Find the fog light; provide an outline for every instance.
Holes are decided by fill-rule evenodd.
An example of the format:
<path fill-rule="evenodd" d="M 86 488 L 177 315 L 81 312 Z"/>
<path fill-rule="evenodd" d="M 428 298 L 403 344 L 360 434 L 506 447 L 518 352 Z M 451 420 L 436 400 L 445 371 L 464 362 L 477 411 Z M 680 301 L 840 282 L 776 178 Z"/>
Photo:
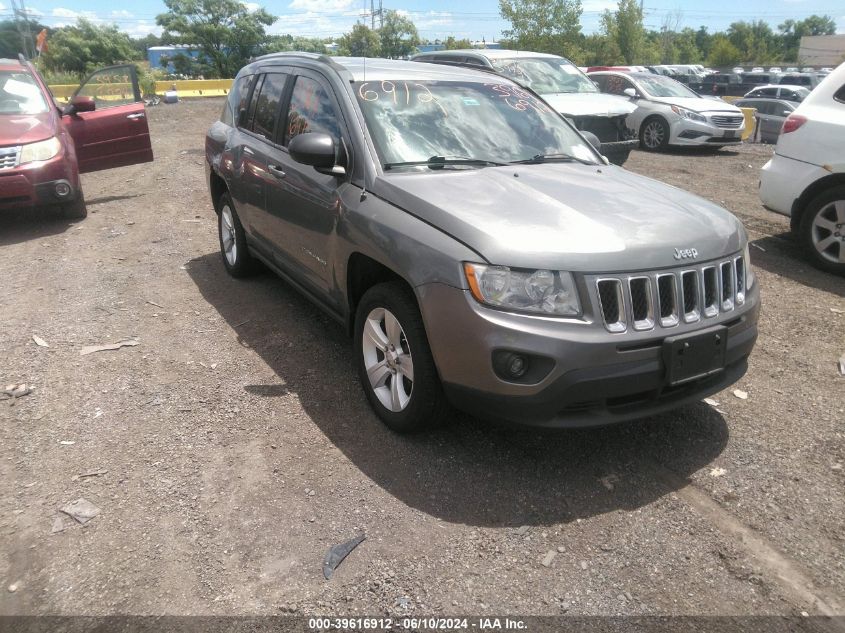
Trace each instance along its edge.
<path fill-rule="evenodd" d="M 55 185 L 55 192 L 58 197 L 64 197 L 68 196 L 71 192 L 71 188 L 68 184 L 63 182 L 60 182 Z"/>
<path fill-rule="evenodd" d="M 527 363 L 525 358 L 517 354 L 511 354 L 506 363 L 506 367 L 509 374 L 512 378 L 519 378 L 523 376 L 527 370 Z"/>

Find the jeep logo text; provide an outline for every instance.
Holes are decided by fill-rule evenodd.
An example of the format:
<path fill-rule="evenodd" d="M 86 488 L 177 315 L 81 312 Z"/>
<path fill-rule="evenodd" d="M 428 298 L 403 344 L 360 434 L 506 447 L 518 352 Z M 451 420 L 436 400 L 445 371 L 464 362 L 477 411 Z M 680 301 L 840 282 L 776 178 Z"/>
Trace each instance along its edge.
<path fill-rule="evenodd" d="M 697 250 L 695 248 L 681 249 L 676 248 L 674 251 L 674 258 L 677 260 L 687 259 L 691 258 L 693 259 L 697 258 L 698 254 Z"/>

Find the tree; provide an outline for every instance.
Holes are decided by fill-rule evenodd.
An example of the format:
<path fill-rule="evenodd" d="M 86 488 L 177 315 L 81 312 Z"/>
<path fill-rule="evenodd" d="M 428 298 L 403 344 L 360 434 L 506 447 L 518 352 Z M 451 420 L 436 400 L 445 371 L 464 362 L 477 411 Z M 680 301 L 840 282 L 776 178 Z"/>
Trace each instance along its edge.
<path fill-rule="evenodd" d="M 710 54 L 708 58 L 709 66 L 720 67 L 732 66 L 742 60 L 742 52 L 735 46 L 731 42 L 724 34 L 718 34 L 713 37 L 712 44 L 710 48 Z"/>
<path fill-rule="evenodd" d="M 706 59 L 709 58 L 711 48 L 713 39 L 713 35 L 710 34 L 706 26 L 701 26 L 695 33 L 695 40 L 696 46 L 701 55 L 702 59 Z"/>
<path fill-rule="evenodd" d="M 753 63 L 765 63 L 772 60 L 779 54 L 777 40 L 770 26 L 763 19 L 758 21 L 748 22 L 741 21 L 732 23 L 729 27 L 726 35 L 735 48 L 739 50 L 741 60 Z"/>
<path fill-rule="evenodd" d="M 5 20 L 0 22 L 0 58 L 7 58 L 16 59 L 19 53 L 24 53 L 22 37 L 15 20 Z M 29 51 L 35 51 L 35 39 L 38 33 L 44 28 L 48 28 L 48 39 L 50 29 L 36 21 L 32 20 L 23 20 L 20 25 L 24 32 L 28 31 L 30 35 L 27 46 Z"/>
<path fill-rule="evenodd" d="M 48 42 L 48 50 L 43 57 L 47 70 L 72 73 L 80 78 L 97 67 L 116 64 L 122 62 L 132 60 L 136 57 L 136 52 L 128 35 L 120 31 L 116 25 L 96 25 L 81 17 L 74 26 L 63 27 L 55 30 Z"/>
<path fill-rule="evenodd" d="M 262 8 L 251 11 L 242 3 L 235 0 L 163 0 L 169 12 L 157 15 L 156 22 L 165 29 L 161 37 L 178 43 L 196 46 L 218 77 L 233 77 L 266 42 L 265 27 L 272 25 L 276 18 Z"/>
<path fill-rule="evenodd" d="M 327 50 L 326 48 L 327 40 L 285 34 L 267 37 L 265 44 L 261 46 L 258 52 L 267 53 L 286 51 L 295 51 L 325 54 Z"/>
<path fill-rule="evenodd" d="M 383 26 L 379 29 L 380 51 L 382 56 L 394 59 L 409 56 L 420 42 L 417 30 L 413 22 L 407 17 L 394 10 L 385 11 Z"/>
<path fill-rule="evenodd" d="M 619 0 L 616 11 L 612 13 L 606 10 L 602 19 L 605 30 L 608 36 L 614 39 L 625 63 L 629 65 L 642 62 L 645 42 L 645 31 L 643 23 L 643 12 L 639 0 Z"/>
<path fill-rule="evenodd" d="M 581 0 L 499 0 L 500 15 L 511 24 L 511 28 L 503 32 L 505 38 L 510 41 L 512 46 L 518 49 L 557 54 L 571 57 L 576 55 L 582 38 L 580 19 L 582 12 Z"/>
<path fill-rule="evenodd" d="M 446 50 L 453 50 L 468 49 L 472 48 L 472 42 L 468 39 L 457 39 L 453 36 L 449 35 L 444 42 L 442 42 Z"/>
<path fill-rule="evenodd" d="M 380 53 L 380 42 L 379 33 L 371 29 L 363 23 L 359 22 L 352 26 L 352 31 L 340 37 L 338 43 L 339 45 L 338 54 L 342 56 L 367 57 L 378 57 Z"/>

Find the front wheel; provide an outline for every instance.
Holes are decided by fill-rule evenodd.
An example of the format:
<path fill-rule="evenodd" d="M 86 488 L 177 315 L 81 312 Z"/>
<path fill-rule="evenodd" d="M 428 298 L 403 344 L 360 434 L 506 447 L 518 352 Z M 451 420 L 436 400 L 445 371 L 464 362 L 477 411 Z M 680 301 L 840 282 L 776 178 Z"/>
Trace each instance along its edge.
<path fill-rule="evenodd" d="M 666 122 L 662 118 L 654 117 L 645 121 L 640 130 L 640 145 L 642 149 L 653 151 L 663 149 L 668 146 L 670 131 Z"/>
<path fill-rule="evenodd" d="M 80 189 L 75 200 L 71 202 L 63 204 L 61 208 L 61 213 L 64 218 L 73 220 L 78 219 L 83 219 L 87 217 L 87 208 L 83 193 Z"/>
<path fill-rule="evenodd" d="M 800 229 L 801 238 L 815 266 L 829 272 L 845 275 L 845 186 L 839 186 L 822 193 L 811 201 L 803 214 Z"/>
<path fill-rule="evenodd" d="M 413 296 L 406 286 L 398 281 L 375 285 L 364 294 L 356 311 L 354 345 L 360 382 L 375 413 L 392 430 L 401 433 L 419 432 L 431 428 L 443 422 L 449 410 L 432 357 L 421 316 Z"/>

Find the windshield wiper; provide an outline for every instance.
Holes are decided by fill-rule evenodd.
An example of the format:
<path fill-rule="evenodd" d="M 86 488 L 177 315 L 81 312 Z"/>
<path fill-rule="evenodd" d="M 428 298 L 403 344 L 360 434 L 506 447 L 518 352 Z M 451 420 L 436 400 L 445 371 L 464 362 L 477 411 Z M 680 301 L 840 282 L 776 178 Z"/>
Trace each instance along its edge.
<path fill-rule="evenodd" d="M 580 158 L 569 154 L 561 153 L 556 153 L 552 154 L 538 154 L 528 159 L 513 161 L 513 164 L 537 164 L 554 161 L 565 162 L 570 162 L 575 161 L 587 165 L 596 165 L 596 162 Z"/>
<path fill-rule="evenodd" d="M 438 169 L 444 166 L 455 165 L 488 166 L 505 166 L 506 163 L 499 162 L 483 159 L 464 157 L 455 157 L 433 156 L 426 160 L 385 163 L 383 166 L 386 171 L 397 167 L 414 166 L 427 166 L 433 169 Z"/>

